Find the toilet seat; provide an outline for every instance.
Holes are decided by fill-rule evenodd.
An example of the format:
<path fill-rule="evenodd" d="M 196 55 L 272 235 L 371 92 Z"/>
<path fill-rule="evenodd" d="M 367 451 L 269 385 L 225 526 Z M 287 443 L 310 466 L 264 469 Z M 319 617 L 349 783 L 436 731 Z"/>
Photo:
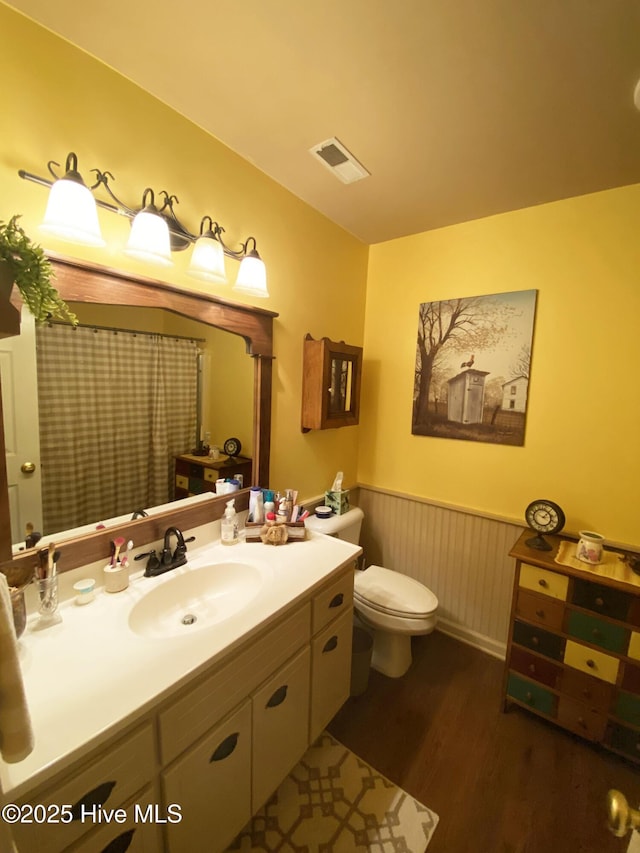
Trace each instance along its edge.
<path fill-rule="evenodd" d="M 392 616 L 407 617 L 414 619 L 426 618 L 433 615 L 438 607 L 437 597 L 427 588 L 415 579 L 376 565 L 372 565 L 364 571 L 356 571 L 354 582 L 354 598 L 375 611 Z"/>

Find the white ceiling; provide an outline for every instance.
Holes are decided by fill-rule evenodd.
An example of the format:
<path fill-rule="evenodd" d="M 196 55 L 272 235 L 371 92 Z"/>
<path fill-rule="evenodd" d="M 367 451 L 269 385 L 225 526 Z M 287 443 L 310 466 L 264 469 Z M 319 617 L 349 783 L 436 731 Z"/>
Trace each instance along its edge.
<path fill-rule="evenodd" d="M 640 114 L 633 105 L 633 92 L 640 75 L 640 3 L 636 0 L 345 0 L 243 0 L 231 4 L 186 0 L 177 5 L 163 0 L 12 0 L 9 4 L 94 55 L 196 123 L 295 194 L 368 244 L 503 212 L 640 181 Z M 344 185 L 307 152 L 310 147 L 335 135 L 372 175 L 352 185 Z"/>

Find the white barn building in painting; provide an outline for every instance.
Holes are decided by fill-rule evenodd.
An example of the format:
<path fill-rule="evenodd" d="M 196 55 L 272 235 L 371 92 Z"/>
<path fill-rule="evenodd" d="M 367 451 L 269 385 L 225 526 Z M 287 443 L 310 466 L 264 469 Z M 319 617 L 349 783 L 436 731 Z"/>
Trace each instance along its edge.
<path fill-rule="evenodd" d="M 503 390 L 502 409 L 508 411 L 525 412 L 526 408 L 528 385 L 528 378 L 523 376 L 519 376 L 503 384 Z"/>

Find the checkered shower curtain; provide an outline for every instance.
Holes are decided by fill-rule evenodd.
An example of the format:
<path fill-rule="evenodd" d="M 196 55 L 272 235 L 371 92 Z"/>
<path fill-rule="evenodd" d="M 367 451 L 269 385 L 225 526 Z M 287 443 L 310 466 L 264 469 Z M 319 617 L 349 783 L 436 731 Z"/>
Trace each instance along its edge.
<path fill-rule="evenodd" d="M 53 533 L 161 504 L 173 498 L 174 456 L 190 450 L 196 443 L 198 363 L 198 345 L 195 341 L 152 334 L 53 324 L 36 327 L 43 512 L 43 530 Z"/>

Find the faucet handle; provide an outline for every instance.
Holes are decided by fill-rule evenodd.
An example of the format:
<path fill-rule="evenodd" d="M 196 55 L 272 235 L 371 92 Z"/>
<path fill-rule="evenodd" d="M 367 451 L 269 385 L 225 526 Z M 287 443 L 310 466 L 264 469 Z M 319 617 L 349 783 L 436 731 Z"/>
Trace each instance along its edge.
<path fill-rule="evenodd" d="M 140 553 L 134 558 L 136 561 L 147 557 L 149 558 L 146 566 L 144 575 L 148 577 L 155 573 L 160 566 L 160 561 L 154 548 L 148 552 Z"/>

